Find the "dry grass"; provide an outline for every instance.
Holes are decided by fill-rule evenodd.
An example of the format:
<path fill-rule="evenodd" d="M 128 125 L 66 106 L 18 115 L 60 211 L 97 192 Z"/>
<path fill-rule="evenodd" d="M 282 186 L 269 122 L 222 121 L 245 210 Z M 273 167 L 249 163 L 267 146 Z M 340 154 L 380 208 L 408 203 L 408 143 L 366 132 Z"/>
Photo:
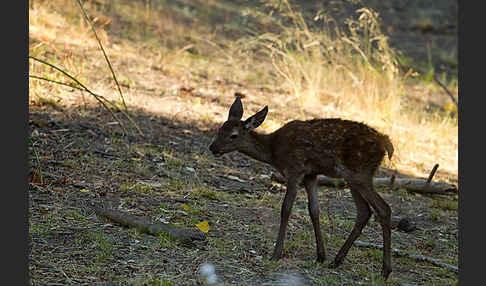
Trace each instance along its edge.
<path fill-rule="evenodd" d="M 279 7 L 279 16 L 289 21 L 278 21 L 256 10 L 247 10 L 239 14 L 254 17 L 261 27 L 270 27 L 278 32 L 262 31 L 234 39 L 213 31 L 214 26 L 197 19 L 210 19 L 209 10 L 196 10 L 197 3 L 187 5 L 188 9 L 158 2 L 130 1 L 105 2 L 92 0 L 84 5 L 88 12 L 96 20 L 98 32 L 122 84 L 128 107 L 140 108 L 172 118 L 199 122 L 203 125 L 209 123 L 220 123 L 226 116 L 226 109 L 235 90 L 242 90 L 250 96 L 245 102 L 250 112 L 268 103 L 272 112 L 263 128 L 267 131 L 274 130 L 290 119 L 305 119 L 315 117 L 341 117 L 366 122 L 390 136 L 396 148 L 395 158 L 384 165 L 419 176 L 425 176 L 434 163 L 439 163 L 445 180 L 457 180 L 458 162 L 458 128 L 456 119 L 434 113 L 430 114 L 405 107 L 408 86 L 396 67 L 394 51 L 388 46 L 386 38 L 380 30 L 380 22 L 375 12 L 367 9 L 359 10 L 359 18 L 349 19 L 347 28 L 319 29 L 311 28 L 303 16 L 285 1 Z M 89 27 L 83 20 L 75 1 L 56 0 L 52 1 L 35 1 L 29 17 L 30 54 L 59 64 L 97 92 L 114 101 L 119 99 L 105 63 Z M 54 98 L 58 104 L 71 105 L 92 104 L 93 100 L 80 93 L 72 92 L 67 88 L 31 79 L 30 86 L 30 98 L 32 103 L 40 104 L 41 99 Z M 62 81 L 62 77 L 46 68 L 31 62 L 30 73 Z M 193 87 L 198 97 L 182 97 L 180 87 Z M 210 5 L 224 6 L 227 13 L 237 13 L 237 6 L 215 1 Z M 331 23 L 334 19 L 321 11 L 316 20 Z"/>
<path fill-rule="evenodd" d="M 387 45 L 387 39 L 380 30 L 380 22 L 376 12 L 363 8 L 357 11 L 359 15 L 357 19 L 348 18 L 347 29 L 336 28 L 332 31 L 325 29 L 311 29 L 300 13 L 294 11 L 287 1 L 283 1 L 283 12 L 289 19 L 290 25 L 281 26 L 281 33 L 266 33 L 259 38 L 262 45 L 267 48 L 274 67 L 283 83 L 284 88 L 291 90 L 291 96 L 286 100 L 294 100 L 299 108 L 301 118 L 305 119 L 318 115 L 343 117 L 366 122 L 391 136 L 396 148 L 395 163 L 396 168 L 409 171 L 418 176 L 426 176 L 427 169 L 438 161 L 442 169 L 453 174 L 457 174 L 457 121 L 452 118 L 413 111 L 405 111 L 402 102 L 406 93 L 404 80 L 395 63 L 395 52 Z M 317 19 L 330 23 L 335 21 L 330 15 L 320 14 Z"/>

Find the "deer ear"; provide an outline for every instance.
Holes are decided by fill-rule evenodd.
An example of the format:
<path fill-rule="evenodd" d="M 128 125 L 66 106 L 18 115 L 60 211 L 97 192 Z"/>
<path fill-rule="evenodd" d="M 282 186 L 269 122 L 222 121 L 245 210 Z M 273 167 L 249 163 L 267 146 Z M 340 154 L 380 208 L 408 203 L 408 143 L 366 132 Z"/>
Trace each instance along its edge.
<path fill-rule="evenodd" d="M 234 102 L 230 108 L 229 113 L 228 120 L 233 119 L 239 120 L 242 118 L 243 112 L 243 108 L 241 100 L 239 96 L 237 96 Z"/>
<path fill-rule="evenodd" d="M 247 130 L 251 130 L 256 128 L 262 124 L 265 119 L 268 112 L 268 106 L 265 106 L 264 108 L 255 114 L 244 121 L 244 126 Z"/>

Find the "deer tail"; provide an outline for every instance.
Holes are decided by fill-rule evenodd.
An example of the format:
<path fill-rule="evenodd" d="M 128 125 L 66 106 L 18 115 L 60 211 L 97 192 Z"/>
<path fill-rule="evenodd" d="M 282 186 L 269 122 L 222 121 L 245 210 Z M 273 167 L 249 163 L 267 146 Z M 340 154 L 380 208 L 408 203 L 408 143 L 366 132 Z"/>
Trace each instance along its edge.
<path fill-rule="evenodd" d="M 393 144 L 391 142 L 390 138 L 386 135 L 382 135 L 382 137 L 381 137 L 383 145 L 388 154 L 388 158 L 391 160 L 394 150 Z"/>

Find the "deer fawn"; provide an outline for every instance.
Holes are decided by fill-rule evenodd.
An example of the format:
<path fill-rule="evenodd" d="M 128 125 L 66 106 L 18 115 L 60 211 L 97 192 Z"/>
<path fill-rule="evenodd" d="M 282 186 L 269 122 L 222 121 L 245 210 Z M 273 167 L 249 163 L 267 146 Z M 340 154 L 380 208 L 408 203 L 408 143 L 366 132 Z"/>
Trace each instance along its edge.
<path fill-rule="evenodd" d="M 387 279 L 392 270 L 391 263 L 391 210 L 389 206 L 374 189 L 372 180 L 387 151 L 390 160 L 394 150 L 389 138 L 364 124 L 348 120 L 334 119 L 316 119 L 304 121 L 293 120 L 271 134 L 262 134 L 252 131 L 264 122 L 268 110 L 267 106 L 242 122 L 243 108 L 240 97 L 237 97 L 230 109 L 228 119 L 219 129 L 216 137 L 209 147 L 210 151 L 217 157 L 229 152 L 237 151 L 255 159 L 269 164 L 278 170 L 286 179 L 286 192 L 281 211 L 280 225 L 275 247 L 271 259 L 276 260 L 281 257 L 284 239 L 289 218 L 299 185 L 303 183 L 308 196 L 308 209 L 315 233 L 318 262 L 323 262 L 326 258 L 319 221 L 319 210 L 316 178 L 318 174 L 345 179 L 350 188 L 357 210 L 357 215 L 353 229 L 329 267 L 336 267 L 340 265 L 354 242 L 370 218 L 372 208 L 382 228 L 383 242 L 383 259 L 382 276 Z"/>

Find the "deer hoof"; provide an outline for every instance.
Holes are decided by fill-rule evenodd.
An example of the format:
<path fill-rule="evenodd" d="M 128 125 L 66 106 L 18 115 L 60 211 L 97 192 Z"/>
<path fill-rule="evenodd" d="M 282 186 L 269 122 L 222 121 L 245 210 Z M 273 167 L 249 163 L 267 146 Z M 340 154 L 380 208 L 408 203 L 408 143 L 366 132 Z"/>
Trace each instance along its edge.
<path fill-rule="evenodd" d="M 386 269 L 384 268 L 381 273 L 385 281 L 387 280 L 389 276 L 392 271 L 391 269 Z"/>
<path fill-rule="evenodd" d="M 281 253 L 274 252 L 270 259 L 271 260 L 275 261 L 280 259 L 281 257 Z"/>
<path fill-rule="evenodd" d="M 326 260 L 326 256 L 324 255 L 318 255 L 317 260 L 316 258 L 316 262 L 322 263 L 323 262 Z"/>
<path fill-rule="evenodd" d="M 280 255 L 272 255 L 270 258 L 270 260 L 275 261 L 279 260 L 281 257 Z"/>
<path fill-rule="evenodd" d="M 333 269 L 338 267 L 341 263 L 341 262 L 334 261 L 332 262 L 329 264 L 328 263 L 328 268 L 329 268 Z"/>

